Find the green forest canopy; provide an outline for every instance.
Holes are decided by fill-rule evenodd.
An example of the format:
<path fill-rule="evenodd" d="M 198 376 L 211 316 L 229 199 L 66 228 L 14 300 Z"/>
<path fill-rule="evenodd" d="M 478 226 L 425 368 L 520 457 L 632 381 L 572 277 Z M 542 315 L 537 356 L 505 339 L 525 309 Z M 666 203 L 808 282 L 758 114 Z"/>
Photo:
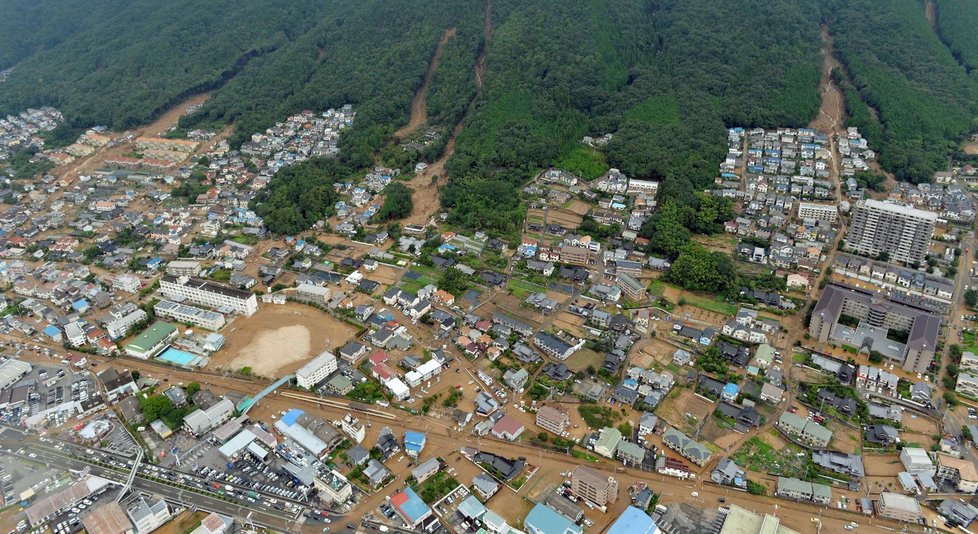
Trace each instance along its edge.
<path fill-rule="evenodd" d="M 104 124 L 119 130 L 144 123 L 191 94 L 212 89 L 214 94 L 197 113 L 180 119 L 183 128 L 237 124 L 232 144 L 296 111 L 356 104 L 359 113 L 353 133 L 345 135 L 343 159 L 332 169 L 318 163 L 280 175 L 260 201 L 270 204 L 260 209 L 275 231 L 302 229 L 331 209 L 301 204 L 301 185 L 328 201 L 331 181 L 371 166 L 395 129 L 407 121 L 411 98 L 421 82 L 440 35 L 449 27 L 458 32 L 446 45 L 428 93 L 429 124 L 447 130 L 465 118 L 440 196 L 453 224 L 511 237 L 519 230 L 524 210 L 517 187 L 540 169 L 561 162 L 588 179 L 612 165 L 632 176 L 662 179 L 661 200 L 699 209 L 698 193 L 710 185 L 725 150 L 725 127 L 802 126 L 817 114 L 822 23 L 833 37 L 851 123 L 864 129 L 883 166 L 899 177 L 921 182 L 946 165 L 946 155 L 963 134 L 975 129 L 978 112 L 978 36 L 978 8 L 969 0 L 937 0 L 937 33 L 931 29 L 918 0 L 504 0 L 492 1 L 490 42 L 483 35 L 484 2 L 407 0 L 397 2 L 216 0 L 212 2 L 131 0 L 0 0 L 0 45 L 0 69 L 15 67 L 0 88 L 0 114 L 46 104 L 60 108 L 73 128 Z M 615 133 L 602 154 L 580 148 L 581 136 Z M 482 88 L 476 93 L 475 58 L 486 49 Z"/>

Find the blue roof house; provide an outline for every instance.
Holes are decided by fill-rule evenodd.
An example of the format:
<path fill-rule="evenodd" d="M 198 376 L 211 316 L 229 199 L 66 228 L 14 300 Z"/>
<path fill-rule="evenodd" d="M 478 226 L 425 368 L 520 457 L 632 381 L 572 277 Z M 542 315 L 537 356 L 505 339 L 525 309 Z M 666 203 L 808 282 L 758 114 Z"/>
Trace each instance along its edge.
<path fill-rule="evenodd" d="M 80 299 L 72 303 L 71 306 L 74 311 L 78 313 L 84 313 L 89 310 L 90 306 L 88 301 L 84 299 Z"/>
<path fill-rule="evenodd" d="M 408 523 L 411 528 L 414 528 L 433 514 L 429 506 L 409 487 L 402 492 L 395 494 L 390 498 L 390 502 L 401 517 Z"/>
<path fill-rule="evenodd" d="M 731 402 L 735 401 L 739 393 L 739 386 L 736 384 L 731 382 L 726 384 L 723 388 L 721 396 L 723 400 Z"/>
<path fill-rule="evenodd" d="M 62 334 L 61 330 L 57 327 L 53 325 L 49 325 L 42 330 L 43 334 L 47 336 L 51 339 L 56 342 L 61 342 L 62 338 Z"/>
<path fill-rule="evenodd" d="M 406 431 L 404 439 L 404 447 L 407 454 L 412 457 L 417 458 L 425 446 L 426 438 L 425 433 L 414 431 Z"/>

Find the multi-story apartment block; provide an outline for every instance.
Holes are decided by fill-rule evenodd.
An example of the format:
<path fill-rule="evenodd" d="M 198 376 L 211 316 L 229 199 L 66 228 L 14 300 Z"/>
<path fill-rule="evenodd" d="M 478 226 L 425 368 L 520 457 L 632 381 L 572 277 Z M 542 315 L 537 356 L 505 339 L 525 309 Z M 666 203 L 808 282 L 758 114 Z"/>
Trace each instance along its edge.
<path fill-rule="evenodd" d="M 570 424 L 570 420 L 567 412 L 559 410 L 550 406 L 545 405 L 538 410 L 536 417 L 536 424 L 543 429 L 560 436 L 564 433 Z"/>
<path fill-rule="evenodd" d="M 811 219 L 832 222 L 836 221 L 838 217 L 838 207 L 834 204 L 826 204 L 806 202 L 799 203 L 798 215 L 799 219 Z"/>
<path fill-rule="evenodd" d="M 930 240 L 933 236 L 938 214 L 902 205 L 870 199 L 858 201 L 853 210 L 852 218 L 846 237 L 846 247 L 860 254 L 874 257 L 886 252 L 892 260 L 908 264 L 923 261 L 927 253 Z"/>
<path fill-rule="evenodd" d="M 826 505 L 830 503 L 832 499 L 832 493 L 830 487 L 820 484 L 816 484 L 800 480 L 796 478 L 778 477 L 776 493 L 779 496 L 792 499 Z"/>
<path fill-rule="evenodd" d="M 199 275 L 201 270 L 201 262 L 193 260 L 175 260 L 168 263 L 166 267 L 166 274 L 177 276 L 185 276 L 194 277 Z"/>
<path fill-rule="evenodd" d="M 875 503 L 877 514 L 882 517 L 912 523 L 917 523 L 921 517 L 921 509 L 919 504 L 916 499 L 905 495 L 891 492 L 883 492 Z"/>
<path fill-rule="evenodd" d="M 879 294 L 830 283 L 825 289 L 813 310 L 809 330 L 811 336 L 821 343 L 826 343 L 830 340 L 850 345 L 864 352 L 878 351 L 887 359 L 900 363 L 905 371 L 918 373 L 925 372 L 933 358 L 941 325 L 941 317 L 925 309 L 892 302 Z"/>
<path fill-rule="evenodd" d="M 312 388 L 321 382 L 338 369 L 336 357 L 331 352 L 326 351 L 304 365 L 295 372 L 296 383 L 299 387 L 308 388 Z"/>
<path fill-rule="evenodd" d="M 573 471 L 571 477 L 571 490 L 577 495 L 599 506 L 615 502 L 618 497 L 618 484 L 615 478 L 580 464 Z"/>

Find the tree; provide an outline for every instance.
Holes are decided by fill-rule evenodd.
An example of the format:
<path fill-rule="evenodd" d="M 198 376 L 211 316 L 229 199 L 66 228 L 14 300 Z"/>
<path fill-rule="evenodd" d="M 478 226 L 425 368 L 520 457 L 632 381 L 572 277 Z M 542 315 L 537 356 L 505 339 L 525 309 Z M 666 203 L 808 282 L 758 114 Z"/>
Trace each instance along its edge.
<path fill-rule="evenodd" d="M 868 359 L 870 363 L 877 364 L 883 362 L 883 357 L 882 353 L 878 352 L 879 351 L 872 350 L 869 355 Z"/>
<path fill-rule="evenodd" d="M 752 495 L 765 495 L 767 490 L 765 486 L 751 480 L 747 480 L 747 491 Z"/>
<path fill-rule="evenodd" d="M 978 290 L 972 289 L 968 289 L 964 294 L 964 301 L 968 307 L 975 308 L 978 304 Z"/>
<path fill-rule="evenodd" d="M 186 393 L 188 397 L 191 397 L 200 391 L 201 385 L 195 381 L 188 384 L 186 388 Z"/>
<path fill-rule="evenodd" d="M 460 270 L 453 268 L 447 268 L 443 270 L 438 283 L 439 288 L 454 295 L 461 295 L 469 286 L 469 281 L 466 275 Z"/>
<path fill-rule="evenodd" d="M 543 442 L 547 442 L 549 439 L 549 435 L 545 432 L 540 432 L 537 437 L 539 441 Z"/>
<path fill-rule="evenodd" d="M 401 219 L 410 215 L 413 209 L 412 190 L 405 186 L 399 182 L 392 182 L 384 189 L 385 199 L 383 204 L 376 216 L 378 220 L 385 221 L 397 219 Z"/>
<path fill-rule="evenodd" d="M 722 294 L 732 289 L 737 282 L 737 274 L 731 258 L 727 254 L 720 252 L 712 252 L 696 244 L 692 244 L 685 247 L 680 255 L 672 263 L 670 270 L 666 275 L 667 279 L 687 289 L 718 294 Z"/>

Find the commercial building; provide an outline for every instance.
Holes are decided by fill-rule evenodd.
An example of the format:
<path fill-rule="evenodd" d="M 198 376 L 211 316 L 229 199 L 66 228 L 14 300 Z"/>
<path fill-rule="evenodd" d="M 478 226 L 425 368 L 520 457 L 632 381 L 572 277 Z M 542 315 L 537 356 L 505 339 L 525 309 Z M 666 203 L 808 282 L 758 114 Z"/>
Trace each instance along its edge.
<path fill-rule="evenodd" d="M 570 421 L 568 413 L 548 405 L 544 405 L 537 411 L 536 418 L 536 424 L 543 429 L 561 437 L 570 424 Z"/>
<path fill-rule="evenodd" d="M 296 371 L 295 376 L 296 383 L 299 387 L 306 388 L 312 388 L 324 380 L 338 369 L 337 359 L 332 353 L 325 351 L 304 365 Z"/>
<path fill-rule="evenodd" d="M 900 459 L 906 471 L 912 474 L 926 473 L 932 476 L 936 475 L 936 468 L 929 455 L 924 449 L 915 447 L 905 447 L 901 450 Z"/>
<path fill-rule="evenodd" d="M 348 480 L 341 474 L 335 470 L 323 471 L 315 479 L 315 487 L 319 492 L 320 497 L 328 502 L 336 504 L 342 504 L 349 500 L 352 496 L 352 487 Z"/>
<path fill-rule="evenodd" d="M 136 534 L 147 534 L 155 530 L 167 522 L 171 516 L 171 512 L 166 502 L 163 498 L 147 499 L 140 496 L 126 502 L 126 512 L 135 527 Z M 90 530 L 88 532 L 98 532 Z"/>
<path fill-rule="evenodd" d="M 837 221 L 838 216 L 838 207 L 834 204 L 829 204 L 806 202 L 799 202 L 798 219 L 810 219 L 831 222 Z"/>
<path fill-rule="evenodd" d="M 127 344 L 124 348 L 125 353 L 136 358 L 147 359 L 154 357 L 162 351 L 169 343 L 173 339 L 178 335 L 177 329 L 173 324 L 157 321 Z"/>
<path fill-rule="evenodd" d="M 113 501 L 92 509 L 89 513 L 82 518 L 82 525 L 87 532 L 103 534 L 133 534 L 134 530 L 129 518 L 119 503 Z"/>
<path fill-rule="evenodd" d="M 188 432 L 196 436 L 200 436 L 218 427 L 232 417 L 235 409 L 234 403 L 227 398 L 223 398 L 217 403 L 205 410 L 198 409 L 192 412 L 185 417 L 183 423 L 184 429 Z"/>
<path fill-rule="evenodd" d="M 657 534 L 660 532 L 656 524 L 652 518 L 642 510 L 630 505 L 608 529 L 604 534 Z"/>
<path fill-rule="evenodd" d="M 115 319 L 105 324 L 106 331 L 110 338 L 117 340 L 123 338 L 129 331 L 132 327 L 148 318 L 147 313 L 141 309 L 137 309 L 121 317 Z"/>
<path fill-rule="evenodd" d="M 579 465 L 573 471 L 571 477 L 571 490 L 578 496 L 600 506 L 617 501 L 619 491 L 617 479 L 583 465 Z"/>
<path fill-rule="evenodd" d="M 258 307 L 256 294 L 213 282 L 185 276 L 178 277 L 170 275 L 164 275 L 160 280 L 160 290 L 168 298 L 176 300 L 187 300 L 199 305 L 222 309 L 247 316 L 251 316 L 256 312 Z"/>
<path fill-rule="evenodd" d="M 211 330 L 218 330 L 225 325 L 225 316 L 220 313 L 174 302 L 166 300 L 161 300 L 154 307 L 154 311 L 156 315 L 173 319 L 178 322 L 183 323 L 188 323 L 203 328 Z"/>
<path fill-rule="evenodd" d="M 780 519 L 776 516 L 769 514 L 760 515 L 740 507 L 735 504 L 731 504 L 725 517 L 719 534 L 798 534 L 797 532 L 780 524 Z"/>
<path fill-rule="evenodd" d="M 921 517 L 921 509 L 919 503 L 913 498 L 901 494 L 889 492 L 883 492 L 875 502 L 875 506 L 877 514 L 882 517 L 912 523 L 918 523 Z"/>
<path fill-rule="evenodd" d="M 853 209 L 851 220 L 846 237 L 846 247 L 862 255 L 876 257 L 886 252 L 892 260 L 908 264 L 924 261 L 937 220 L 937 214 L 903 205 L 871 199 L 857 201 Z"/>
<path fill-rule="evenodd" d="M 832 499 L 832 493 L 830 487 L 820 484 L 816 484 L 800 480 L 796 478 L 778 477 L 776 493 L 779 496 L 800 501 L 813 502 L 811 503 L 826 505 L 830 503 Z"/>
<path fill-rule="evenodd" d="M 878 294 L 830 283 L 824 290 L 813 310 L 809 331 L 811 336 L 821 343 L 833 341 L 852 346 L 865 353 L 873 351 L 881 353 L 886 359 L 899 363 L 906 371 L 916 373 L 926 372 L 933 358 L 941 324 L 941 317 L 927 310 L 893 302 Z"/>
<path fill-rule="evenodd" d="M 543 503 L 537 503 L 524 520 L 524 527 L 529 534 L 583 534 L 583 528 L 575 524 L 565 517 Z"/>
<path fill-rule="evenodd" d="M 31 371 L 32 367 L 29 363 L 14 359 L 9 359 L 0 364 L 0 391 L 14 384 Z"/>
<path fill-rule="evenodd" d="M 69 509 L 77 503 L 94 494 L 99 494 L 105 491 L 112 482 L 106 479 L 89 475 L 62 490 L 47 496 L 32 503 L 25 511 L 29 525 L 35 527 L 44 523 L 61 513 Z"/>

